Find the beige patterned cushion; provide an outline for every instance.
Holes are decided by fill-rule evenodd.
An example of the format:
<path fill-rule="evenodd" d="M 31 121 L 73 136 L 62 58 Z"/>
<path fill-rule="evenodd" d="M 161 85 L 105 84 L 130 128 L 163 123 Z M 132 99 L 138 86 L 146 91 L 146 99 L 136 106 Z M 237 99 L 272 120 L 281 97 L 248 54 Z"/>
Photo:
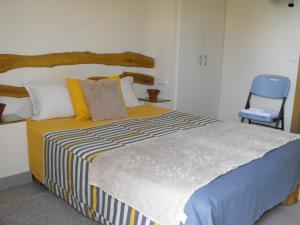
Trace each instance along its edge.
<path fill-rule="evenodd" d="M 108 119 L 113 119 L 126 117 L 128 116 L 127 112 L 121 91 L 117 80 L 103 80 L 97 81 L 83 80 L 80 84 L 85 96 L 88 107 L 93 121 Z"/>

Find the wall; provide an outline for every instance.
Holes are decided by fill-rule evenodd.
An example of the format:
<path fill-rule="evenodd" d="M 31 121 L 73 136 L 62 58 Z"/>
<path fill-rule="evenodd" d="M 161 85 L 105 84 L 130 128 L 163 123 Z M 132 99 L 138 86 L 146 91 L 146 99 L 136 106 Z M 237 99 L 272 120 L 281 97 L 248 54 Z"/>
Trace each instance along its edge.
<path fill-rule="evenodd" d="M 58 51 L 74 51 L 117 52 L 129 50 L 139 52 L 155 57 L 158 66 L 153 70 L 140 71 L 162 77 L 167 85 L 157 85 L 162 91 L 162 95 L 172 98 L 171 107 L 176 107 L 178 50 L 180 25 L 180 5 L 182 0 L 154 0 L 150 1 L 130 0 L 123 1 L 117 0 L 56 0 L 50 1 L 28 0 L 0 0 L 0 53 L 39 54 Z M 288 128 L 292 109 L 294 88 L 298 63 L 287 60 L 299 55 L 300 17 L 300 6 L 290 10 L 286 5 L 274 4 L 272 0 L 227 0 L 225 46 L 223 64 L 221 94 L 219 108 L 214 113 L 219 115 L 222 119 L 237 120 L 237 113 L 244 106 L 251 81 L 256 74 L 264 73 L 286 74 L 291 78 L 292 84 L 286 109 Z M 48 78 L 53 77 L 58 73 L 63 76 L 67 76 L 115 74 L 124 70 L 137 71 L 133 68 L 109 67 L 94 65 L 84 65 L 80 66 L 58 67 L 51 69 L 33 69 L 29 68 L 11 71 L 0 75 L 0 83 L 19 85 L 25 80 L 39 77 Z M 19 111 L 23 111 L 23 105 L 14 108 Z M 143 89 L 140 94 L 145 94 Z"/>
<path fill-rule="evenodd" d="M 75 51 L 92 51 L 100 53 L 130 51 L 139 52 L 156 58 L 156 49 L 162 46 L 158 41 L 165 39 L 165 43 L 169 41 L 169 36 L 165 37 L 163 25 L 167 26 L 173 21 L 164 20 L 164 24 L 160 25 L 157 17 L 161 15 L 160 5 L 165 9 L 176 1 L 169 1 L 163 5 L 159 0 L 151 1 L 129 0 L 124 1 L 116 0 L 54 0 L 50 1 L 30 0 L 0 0 L 0 53 L 30 54 L 42 54 L 52 52 Z M 79 66 L 72 66 L 56 67 L 51 69 L 45 68 L 34 69 L 30 68 L 14 70 L 0 75 L 0 83 L 16 85 L 21 85 L 25 80 L 42 79 L 48 79 L 60 77 L 73 76 L 79 77 L 93 75 L 110 75 L 125 71 L 137 71 L 155 75 L 157 70 L 115 67 L 110 67 L 95 65 L 81 65 Z M 162 59 L 164 65 L 159 65 L 160 76 L 168 76 L 166 71 L 170 71 L 170 66 L 165 69 L 164 60 L 168 62 L 170 53 L 164 53 L 164 50 L 170 46 L 167 46 L 159 51 L 159 59 Z M 19 112 L 24 110 L 29 101 L 28 99 L 19 101 L 13 108 L 8 107 L 5 113 Z M 5 99 L 1 98 L 0 101 L 9 102 L 12 99 Z M 166 15 L 166 18 L 173 19 L 172 11 L 170 16 Z M 156 32 L 158 24 L 160 32 Z M 144 90 L 139 93 L 146 94 Z M 168 90 L 174 90 L 171 88 L 165 88 Z"/>
<path fill-rule="evenodd" d="M 222 84 L 220 110 L 219 114 L 221 119 L 238 120 L 238 111 L 244 107 L 251 82 L 256 75 L 264 73 L 282 74 L 288 76 L 291 81 L 291 87 L 288 100 L 286 106 L 286 116 L 285 121 L 289 130 L 293 105 L 296 78 L 300 45 L 300 6 L 290 9 L 286 5 L 276 4 L 270 0 L 227 0 L 227 6 L 226 31 L 224 43 L 225 47 L 224 52 Z M 266 107 L 272 108 L 271 104 Z M 260 101 L 256 104 L 262 104 Z"/>
<path fill-rule="evenodd" d="M 180 0 L 156 0 L 156 76 L 160 79 L 163 84 L 157 84 L 157 87 L 162 91 L 161 95 L 171 99 L 172 101 L 165 105 L 169 107 L 175 108 L 177 91 L 176 90 L 176 75 L 177 53 L 178 39 L 179 22 Z"/>
<path fill-rule="evenodd" d="M 90 50 L 100 52 L 114 52 L 130 50 L 144 53 L 153 56 L 155 52 L 155 24 L 153 18 L 155 11 L 155 4 L 151 1 L 128 0 L 124 1 L 114 0 L 54 0 L 50 1 L 28 0 L 0 0 L 0 48 L 1 52 L 26 54 L 33 54 L 57 51 L 67 51 L 71 50 L 75 51 Z"/>

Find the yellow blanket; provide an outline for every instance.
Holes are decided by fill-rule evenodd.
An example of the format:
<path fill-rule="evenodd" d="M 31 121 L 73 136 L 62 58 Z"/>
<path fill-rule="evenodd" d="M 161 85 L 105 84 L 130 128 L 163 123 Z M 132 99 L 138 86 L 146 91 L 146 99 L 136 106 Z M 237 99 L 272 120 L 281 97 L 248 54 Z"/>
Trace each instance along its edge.
<path fill-rule="evenodd" d="M 109 124 L 117 120 L 107 120 L 99 121 L 95 122 L 90 120 L 81 121 L 77 121 L 74 117 L 70 118 L 66 118 L 49 120 L 37 121 L 28 120 L 27 124 L 28 146 L 29 162 L 31 172 L 42 184 L 44 179 L 43 172 L 43 135 L 48 132 L 72 129 L 79 128 L 83 128 L 102 125 Z M 168 109 L 160 108 L 149 105 L 144 105 L 139 107 L 129 108 L 128 111 L 129 118 L 145 118 L 160 115 L 171 110 Z"/>

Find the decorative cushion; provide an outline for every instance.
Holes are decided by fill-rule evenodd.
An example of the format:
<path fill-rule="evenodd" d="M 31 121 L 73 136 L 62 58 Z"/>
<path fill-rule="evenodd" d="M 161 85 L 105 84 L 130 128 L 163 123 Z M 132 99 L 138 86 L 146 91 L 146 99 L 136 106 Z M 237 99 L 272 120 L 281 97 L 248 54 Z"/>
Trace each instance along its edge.
<path fill-rule="evenodd" d="M 34 116 L 31 118 L 34 120 L 42 120 L 56 118 L 69 117 L 74 116 L 74 113 L 69 93 L 66 85 L 64 81 L 54 82 L 26 82 L 24 85 L 29 94 L 33 106 L 33 110 Z"/>
<path fill-rule="evenodd" d="M 68 88 L 71 98 L 74 111 L 76 116 L 76 120 L 80 120 L 89 119 L 90 117 L 90 113 L 82 90 L 80 86 L 80 81 L 82 80 L 66 78 L 66 80 Z"/>
<path fill-rule="evenodd" d="M 85 81 L 81 81 L 80 84 L 82 89 L 93 121 L 108 119 L 113 119 L 126 117 L 128 116 L 126 108 L 122 94 L 120 90 L 118 81 L 114 80 L 109 80 L 91 81 L 87 80 Z"/>
<path fill-rule="evenodd" d="M 69 91 L 71 98 L 74 111 L 76 116 L 76 120 L 80 121 L 81 120 L 86 120 L 91 118 L 91 115 L 89 111 L 89 107 L 88 106 L 83 92 L 81 88 L 80 84 L 83 80 L 68 78 L 66 80 Z M 111 77 L 103 79 L 104 80 L 115 80 L 119 81 L 121 79 L 117 76 L 112 76 L 114 77 Z"/>

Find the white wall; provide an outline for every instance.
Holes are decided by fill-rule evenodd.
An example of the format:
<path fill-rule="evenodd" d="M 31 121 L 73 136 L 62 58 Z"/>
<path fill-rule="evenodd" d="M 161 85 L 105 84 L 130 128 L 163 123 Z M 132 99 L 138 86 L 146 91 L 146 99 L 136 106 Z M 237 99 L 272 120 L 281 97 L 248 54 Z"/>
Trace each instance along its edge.
<path fill-rule="evenodd" d="M 163 26 L 168 26 L 173 21 L 164 20 L 164 24 L 160 26 L 160 21 L 157 17 L 163 15 L 158 6 L 163 5 L 163 8 L 168 9 L 169 4 L 173 5 L 173 1 L 169 1 L 163 4 L 158 1 L 151 1 L 129 0 L 124 1 L 116 0 L 53 0 L 49 1 L 31 0 L 0 0 L 0 53 L 26 54 L 28 55 L 41 54 L 53 52 L 76 51 L 91 51 L 101 53 L 107 53 L 127 51 L 139 52 L 156 58 L 156 50 L 162 46 L 156 42 L 166 39 Z M 155 75 L 157 69 L 144 69 L 130 68 L 95 65 L 81 65 L 77 66 L 67 66 L 51 68 L 26 68 L 10 71 L 0 75 L 0 83 L 4 84 L 21 85 L 25 80 L 40 79 L 49 79 L 55 77 L 77 76 L 81 77 L 93 75 L 110 75 L 125 71 L 137 71 Z M 168 76 L 170 65 L 166 70 L 164 64 L 169 64 L 168 59 L 169 53 L 164 54 L 164 48 L 159 51 L 159 58 L 164 62 L 159 64 L 160 76 Z M 22 100 L 18 101 L 14 108 L 7 107 L 6 113 L 21 112 L 28 106 L 28 100 Z M 0 101 L 11 102 L 11 99 L 1 98 Z M 172 11 L 169 17 L 166 13 L 166 18 L 172 18 Z M 144 90 L 139 94 L 145 94 Z M 172 88 L 167 88 L 167 90 L 172 90 Z M 156 30 L 160 30 L 159 34 Z"/>
<path fill-rule="evenodd" d="M 276 4 L 270 0 L 227 0 L 227 6 L 226 31 L 224 44 L 225 46 L 224 52 L 222 84 L 220 110 L 219 114 L 222 119 L 237 120 L 239 110 L 244 107 L 251 82 L 256 75 L 265 73 L 282 74 L 288 76 L 291 81 L 291 87 L 286 107 L 286 127 L 289 131 L 293 104 L 300 46 L 300 6 L 291 9 L 286 5 Z M 297 60 L 291 62 L 289 58 Z"/>
<path fill-rule="evenodd" d="M 121 1 L 117 0 L 55 0 L 51 1 L 29 0 L 0 0 L 0 53 L 31 54 L 41 54 L 51 52 L 74 51 L 117 52 L 129 50 L 146 54 L 155 57 L 157 65 L 154 70 L 90 65 L 59 67 L 51 69 L 39 68 L 30 68 L 15 70 L 0 75 L 0 83 L 17 85 L 27 78 L 39 77 L 48 78 L 58 73 L 64 76 L 110 75 L 126 70 L 143 72 L 156 75 L 164 78 L 168 85 L 158 85 L 163 95 L 172 99 L 170 106 L 175 108 L 177 88 L 176 80 L 180 23 L 180 4 L 182 0 L 151 0 L 146 1 L 134 0 Z M 292 84 L 286 109 L 288 127 L 292 108 L 293 98 L 297 67 L 297 63 L 288 61 L 289 56 L 298 56 L 300 47 L 300 6 L 290 9 L 279 4 L 275 4 L 270 0 L 227 0 L 225 45 L 222 76 L 222 86 L 219 111 L 216 107 L 216 113 L 223 119 L 238 120 L 237 113 L 244 106 L 251 81 L 255 75 L 262 73 L 286 74 L 291 78 Z M 22 105 L 17 110 L 22 111 Z"/>
<path fill-rule="evenodd" d="M 159 84 L 155 85 L 162 91 L 161 95 L 171 99 L 172 100 L 167 106 L 174 108 L 176 103 L 176 74 L 177 52 L 178 25 L 178 24 L 180 5 L 180 0 L 156 0 L 156 37 L 156 74 L 157 78 L 163 79 L 164 84 Z"/>
<path fill-rule="evenodd" d="M 49 1 L 31 0 L 0 0 L 0 51 L 8 53 L 31 54 L 73 50 L 84 51 L 88 50 L 100 52 L 115 52 L 131 50 L 154 56 L 155 50 L 155 24 L 153 18 L 155 8 L 155 4 L 151 1 L 129 0 L 124 1 L 116 0 L 53 0 Z"/>

